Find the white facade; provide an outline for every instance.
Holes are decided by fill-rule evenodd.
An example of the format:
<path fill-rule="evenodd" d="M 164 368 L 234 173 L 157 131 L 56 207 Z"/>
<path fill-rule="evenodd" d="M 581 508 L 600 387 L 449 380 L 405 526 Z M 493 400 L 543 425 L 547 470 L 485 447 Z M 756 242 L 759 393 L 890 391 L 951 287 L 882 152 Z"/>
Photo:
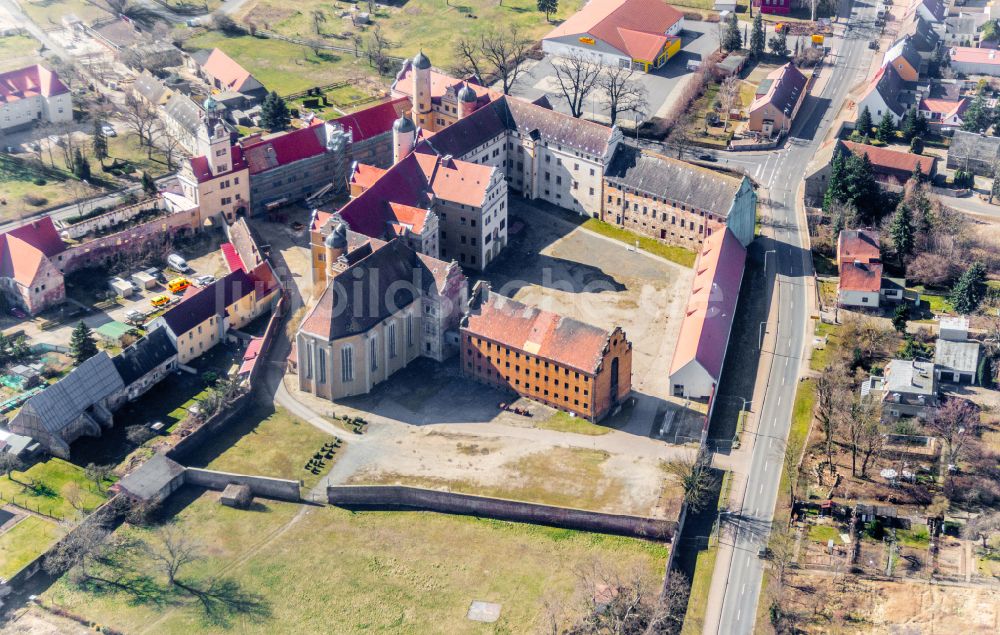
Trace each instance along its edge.
<path fill-rule="evenodd" d="M 698 361 L 694 360 L 682 367 L 676 372 L 670 375 L 671 395 L 691 399 L 707 399 L 712 396 L 715 385 L 715 379 Z"/>
<path fill-rule="evenodd" d="M 39 95 L 8 101 L 0 102 L 0 129 L 6 130 L 29 125 L 35 121 L 54 123 L 64 123 L 72 121 L 72 96 L 67 92 L 49 97 Z"/>
<path fill-rule="evenodd" d="M 840 290 L 838 293 L 838 302 L 839 306 L 850 307 L 857 307 L 878 308 L 880 301 L 880 291 L 871 292 L 848 290 Z"/>
<path fill-rule="evenodd" d="M 631 67 L 632 59 L 628 53 L 617 48 L 598 38 L 592 37 L 587 33 L 578 33 L 542 40 L 542 49 L 544 53 L 559 57 L 570 57 L 577 56 L 593 60 L 605 66 L 614 66 Z M 667 29 L 664 34 L 670 36 L 679 36 L 685 20 L 681 18 Z M 593 44 L 584 43 L 580 38 L 586 38 L 592 40 Z"/>

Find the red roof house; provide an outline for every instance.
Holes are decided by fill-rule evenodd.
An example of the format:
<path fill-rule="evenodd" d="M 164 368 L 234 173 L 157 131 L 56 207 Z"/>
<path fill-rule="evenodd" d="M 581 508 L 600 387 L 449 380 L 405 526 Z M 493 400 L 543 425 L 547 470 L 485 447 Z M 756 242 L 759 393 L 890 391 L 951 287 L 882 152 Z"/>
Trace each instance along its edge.
<path fill-rule="evenodd" d="M 221 91 L 229 91 L 253 95 L 267 92 L 264 87 L 253 75 L 220 49 L 216 48 L 210 52 L 205 60 L 201 64 L 201 71 L 215 88 Z"/>
<path fill-rule="evenodd" d="M 837 259 L 839 275 L 838 292 L 838 303 L 842 306 L 875 308 L 879 306 L 883 269 L 878 232 L 867 229 L 843 230 L 838 237 L 837 252 Z"/>

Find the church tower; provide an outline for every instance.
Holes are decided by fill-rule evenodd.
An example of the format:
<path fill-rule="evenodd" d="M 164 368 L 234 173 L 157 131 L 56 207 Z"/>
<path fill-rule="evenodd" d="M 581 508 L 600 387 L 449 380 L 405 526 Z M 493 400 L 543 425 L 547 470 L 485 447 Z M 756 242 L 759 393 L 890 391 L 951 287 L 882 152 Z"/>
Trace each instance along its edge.
<path fill-rule="evenodd" d="M 421 50 L 412 60 L 413 102 L 413 123 L 420 128 L 427 130 L 433 130 L 431 119 L 431 80 L 430 75 L 431 63 Z"/>
<path fill-rule="evenodd" d="M 473 89 L 466 83 L 458 93 L 458 119 L 464 118 L 476 110 L 478 97 Z"/>
<path fill-rule="evenodd" d="M 203 123 L 198 132 L 198 140 L 199 150 L 207 159 L 210 171 L 214 176 L 232 171 L 232 152 L 230 136 L 228 131 L 222 121 L 218 103 L 212 97 L 208 97 L 203 103 L 204 112 Z"/>

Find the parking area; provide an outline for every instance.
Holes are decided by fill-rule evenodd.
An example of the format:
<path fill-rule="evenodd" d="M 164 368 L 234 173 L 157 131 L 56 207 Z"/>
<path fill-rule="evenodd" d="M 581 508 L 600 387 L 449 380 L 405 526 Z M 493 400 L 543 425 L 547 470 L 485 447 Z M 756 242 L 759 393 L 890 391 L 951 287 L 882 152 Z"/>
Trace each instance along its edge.
<path fill-rule="evenodd" d="M 636 72 L 633 77 L 641 82 L 646 89 L 649 107 L 644 117 L 665 115 L 679 96 L 685 83 L 693 75 L 687 68 L 689 61 L 701 61 L 719 47 L 719 29 L 716 23 L 685 21 L 682 37 L 682 50 L 659 69 L 650 73 Z M 516 96 L 531 100 L 546 94 L 555 109 L 568 114 L 569 110 L 556 78 L 553 62 L 559 58 L 547 56 L 541 60 L 530 60 L 525 63 L 528 73 L 514 88 L 512 93 Z M 595 88 L 587 99 L 584 117 L 598 121 L 609 121 L 609 114 L 600 90 Z M 630 112 L 622 115 L 626 121 L 634 118 Z"/>

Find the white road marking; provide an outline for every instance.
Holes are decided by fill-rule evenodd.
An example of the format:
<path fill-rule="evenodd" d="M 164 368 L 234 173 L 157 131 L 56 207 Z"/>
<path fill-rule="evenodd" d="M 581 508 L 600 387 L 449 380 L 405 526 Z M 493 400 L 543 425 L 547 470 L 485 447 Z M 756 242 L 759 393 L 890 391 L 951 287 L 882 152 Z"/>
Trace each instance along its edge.
<path fill-rule="evenodd" d="M 769 463 L 768 461 L 765 461 L 764 467 L 764 471 L 767 472 Z"/>
<path fill-rule="evenodd" d="M 773 439 L 769 439 L 769 447 L 772 448 L 773 448 Z"/>
<path fill-rule="evenodd" d="M 763 487 L 763 483 L 762 482 L 759 488 L 759 493 L 762 494 Z"/>
<path fill-rule="evenodd" d="M 739 622 L 741 619 L 741 613 L 742 613 L 741 609 L 738 611 L 737 620 L 735 621 Z"/>
<path fill-rule="evenodd" d="M 741 596 L 745 594 L 746 585 L 745 582 L 742 586 L 740 596 L 741 594 Z"/>
<path fill-rule="evenodd" d="M 749 566 L 750 562 L 749 557 L 745 560 L 745 568 L 749 568 Z"/>
<path fill-rule="evenodd" d="M 781 384 L 784 385 L 785 385 L 786 381 L 786 379 L 784 375 L 782 375 L 782 379 Z"/>
<path fill-rule="evenodd" d="M 777 405 L 780 406 L 781 400 L 781 396 L 779 396 L 777 401 Z"/>

